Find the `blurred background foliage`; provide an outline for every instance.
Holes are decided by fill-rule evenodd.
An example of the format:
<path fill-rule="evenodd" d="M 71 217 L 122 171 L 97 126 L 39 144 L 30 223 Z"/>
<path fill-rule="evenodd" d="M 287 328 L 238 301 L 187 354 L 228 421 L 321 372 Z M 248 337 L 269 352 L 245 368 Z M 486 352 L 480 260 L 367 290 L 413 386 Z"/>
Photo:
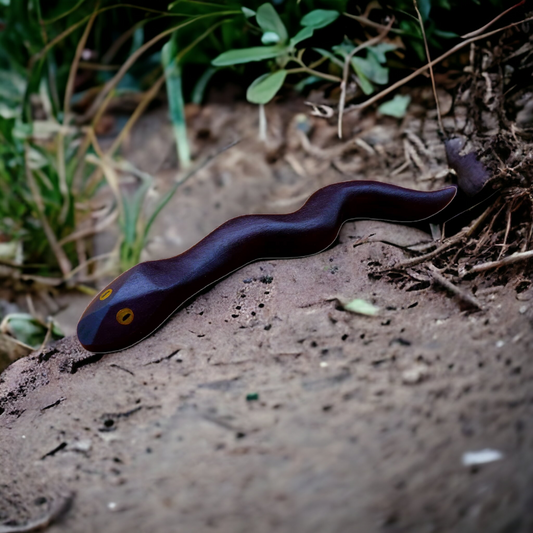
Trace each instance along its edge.
<path fill-rule="evenodd" d="M 0 0 L 0 262 L 27 277 L 47 276 L 56 284 L 75 281 L 77 273 L 91 261 L 90 231 L 83 231 L 92 214 L 91 198 L 106 182 L 115 195 L 114 208 L 122 235 L 117 247 L 121 271 L 138 262 L 151 222 L 169 198 L 164 198 L 153 214 L 143 217 L 143 200 L 152 178 L 130 168 L 125 169 L 139 178 L 139 188 L 131 198 L 122 193 L 119 176 L 125 165 L 117 159 L 121 143 L 149 102 L 166 88 L 182 168 L 191 164 L 186 144 L 185 102 L 202 103 L 209 88 L 232 82 L 242 88 L 243 99 L 249 85 L 283 67 L 279 56 L 220 66 L 214 59 L 229 51 L 252 47 L 276 46 L 276 32 L 264 31 L 271 24 L 284 27 L 289 38 L 301 32 L 304 16 L 321 9 L 340 13 L 327 23 L 315 22 L 315 31 L 288 51 L 306 65 L 314 65 L 314 76 L 304 70 L 270 80 L 271 97 L 283 86 L 305 93 L 310 85 L 340 77 L 343 57 L 361 43 L 378 34 L 391 17 L 395 18 L 388 37 L 389 48 L 362 53 L 352 63 L 360 88 L 356 101 L 375 90 L 375 85 L 385 85 L 424 64 L 426 58 L 419 24 L 411 0 L 367 1 L 329 0 L 274 1 L 271 6 L 279 18 L 262 24 L 255 15 L 264 1 L 228 2 L 133 0 L 127 4 L 109 0 Z M 504 9 L 502 0 L 418 0 L 432 54 L 451 47 L 459 35 L 479 28 Z M 132 94 L 131 116 L 110 149 L 104 152 L 98 144 L 99 122 L 112 100 Z"/>

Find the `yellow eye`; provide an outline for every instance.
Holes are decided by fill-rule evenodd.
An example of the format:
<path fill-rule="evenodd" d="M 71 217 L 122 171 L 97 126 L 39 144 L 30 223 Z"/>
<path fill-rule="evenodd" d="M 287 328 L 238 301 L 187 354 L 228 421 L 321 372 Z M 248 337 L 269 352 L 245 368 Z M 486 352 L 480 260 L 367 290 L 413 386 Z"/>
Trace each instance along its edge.
<path fill-rule="evenodd" d="M 119 323 L 123 325 L 127 325 L 131 323 L 132 322 L 134 318 L 134 314 L 132 310 L 128 308 L 124 308 L 120 310 L 116 313 L 116 318 Z"/>
<path fill-rule="evenodd" d="M 105 300 L 107 298 L 112 294 L 113 290 L 111 289 L 107 289 L 101 294 L 99 299 L 101 300 Z"/>

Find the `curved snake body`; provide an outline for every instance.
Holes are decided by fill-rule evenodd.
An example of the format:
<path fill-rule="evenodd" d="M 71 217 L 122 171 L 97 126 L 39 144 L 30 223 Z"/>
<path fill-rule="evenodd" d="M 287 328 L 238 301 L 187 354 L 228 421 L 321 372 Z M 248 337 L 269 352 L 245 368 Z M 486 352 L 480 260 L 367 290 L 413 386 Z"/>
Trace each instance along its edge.
<path fill-rule="evenodd" d="M 89 305 L 80 319 L 77 330 L 80 343 L 91 352 L 103 353 L 121 350 L 134 345 L 155 331 L 180 307 L 202 290 L 249 263 L 262 259 L 302 257 L 318 253 L 329 247 L 336 239 L 341 227 L 346 221 L 356 219 L 375 219 L 399 222 L 413 222 L 430 219 L 450 205 L 458 189 L 453 186 L 430 192 L 417 191 L 379 182 L 361 181 L 348 181 L 327 186 L 314 193 L 301 209 L 289 214 L 273 215 L 247 215 L 234 218 L 223 224 L 189 250 L 175 257 L 141 263 L 120 275 L 98 294 Z"/>

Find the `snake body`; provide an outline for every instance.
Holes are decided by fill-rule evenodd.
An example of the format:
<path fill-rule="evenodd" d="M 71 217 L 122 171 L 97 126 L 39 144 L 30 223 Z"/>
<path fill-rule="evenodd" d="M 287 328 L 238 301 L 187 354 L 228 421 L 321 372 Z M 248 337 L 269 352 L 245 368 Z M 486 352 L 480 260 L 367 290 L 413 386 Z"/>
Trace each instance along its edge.
<path fill-rule="evenodd" d="M 399 222 L 414 222 L 433 218 L 451 204 L 457 192 L 455 185 L 433 192 L 422 192 L 379 182 L 363 181 L 348 181 L 327 186 L 315 192 L 300 209 L 290 214 L 272 215 L 247 215 L 234 218 L 223 224 L 187 251 L 174 257 L 140 263 L 119 276 L 100 292 L 87 307 L 79 321 L 77 331 L 80 342 L 87 350 L 97 353 L 118 351 L 138 343 L 156 330 L 178 309 L 199 292 L 247 264 L 262 259 L 302 257 L 318 253 L 329 247 L 335 240 L 343 224 L 352 219 L 375 219 Z"/>

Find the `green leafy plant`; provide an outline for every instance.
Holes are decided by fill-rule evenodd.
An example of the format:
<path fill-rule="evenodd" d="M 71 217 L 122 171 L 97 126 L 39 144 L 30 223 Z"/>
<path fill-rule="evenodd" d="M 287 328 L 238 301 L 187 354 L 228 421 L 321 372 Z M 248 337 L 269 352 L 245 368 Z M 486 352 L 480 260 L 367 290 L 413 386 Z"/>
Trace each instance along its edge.
<path fill-rule="evenodd" d="M 0 324 L 0 334 L 4 335 L 8 335 L 24 345 L 34 349 L 39 348 L 47 336 L 55 340 L 62 338 L 64 335 L 58 325 L 51 319 L 45 322 L 27 313 L 10 313 L 4 317 Z"/>
<path fill-rule="evenodd" d="M 329 75 L 318 71 L 314 72 L 303 63 L 301 56 L 296 53 L 296 46 L 303 41 L 313 36 L 315 30 L 322 28 L 332 23 L 340 16 L 339 12 L 331 10 L 313 10 L 300 20 L 303 28 L 290 39 L 284 24 L 271 3 L 265 3 L 258 8 L 257 12 L 243 8 L 244 15 L 250 19 L 254 17 L 262 33 L 261 39 L 263 46 L 225 51 L 212 61 L 213 66 L 220 67 L 270 59 L 275 59 L 277 69 L 272 72 L 263 75 L 256 79 L 248 88 L 246 95 L 248 102 L 259 104 L 266 104 L 274 97 L 282 86 L 287 75 L 305 70 L 320 78 L 331 79 Z M 289 69 L 285 68 L 291 61 L 300 64 L 300 69 Z"/>

